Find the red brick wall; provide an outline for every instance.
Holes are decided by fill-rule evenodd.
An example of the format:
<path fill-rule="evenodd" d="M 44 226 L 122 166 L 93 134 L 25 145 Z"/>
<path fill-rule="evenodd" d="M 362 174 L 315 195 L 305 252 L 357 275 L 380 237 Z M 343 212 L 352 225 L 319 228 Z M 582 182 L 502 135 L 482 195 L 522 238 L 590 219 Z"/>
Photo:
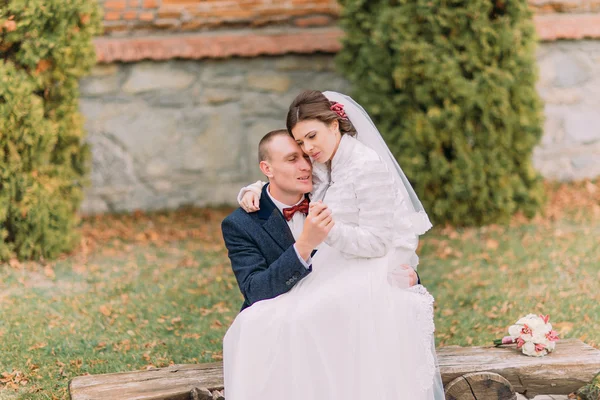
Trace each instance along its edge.
<path fill-rule="evenodd" d="M 107 35 L 126 35 L 134 33 L 143 34 L 151 31 L 164 30 L 174 32 L 202 31 L 212 29 L 261 26 L 282 24 L 301 27 L 334 25 L 339 8 L 336 0 L 98 0 L 103 4 L 105 12 L 104 19 L 105 31 Z"/>
<path fill-rule="evenodd" d="M 211 30 L 222 28 L 254 27 L 272 25 L 284 25 L 301 27 L 324 26 L 334 25 L 339 11 L 339 7 L 336 0 L 98 0 L 103 4 L 105 12 L 105 30 L 107 35 L 128 36 L 132 34 L 145 34 L 158 31 L 183 32 Z M 565 13 L 584 14 L 600 12 L 600 0 L 528 0 L 532 8 L 538 16 L 560 15 Z"/>
<path fill-rule="evenodd" d="M 537 14 L 567 13 L 579 13 L 600 12 L 600 0 L 528 0 L 531 6 Z"/>
<path fill-rule="evenodd" d="M 342 32 L 335 23 L 340 10 L 336 0 L 98 0 L 104 5 L 106 36 L 96 40 L 98 60 L 102 62 L 127 61 L 131 62 L 146 59 L 161 60 L 175 58 L 197 59 L 204 58 L 218 58 L 235 56 L 250 57 L 267 54 L 326 52 L 333 53 L 339 50 Z M 600 38 L 600 0 L 528 0 L 536 15 L 534 19 L 539 39 L 545 41 L 568 39 Z M 278 25 L 303 28 L 318 27 L 323 29 L 298 29 L 273 32 L 258 29 L 252 32 L 240 28 L 248 28 Z M 161 32 L 176 33 L 198 32 L 196 35 L 156 35 Z M 207 30 L 217 34 L 203 35 Z"/>

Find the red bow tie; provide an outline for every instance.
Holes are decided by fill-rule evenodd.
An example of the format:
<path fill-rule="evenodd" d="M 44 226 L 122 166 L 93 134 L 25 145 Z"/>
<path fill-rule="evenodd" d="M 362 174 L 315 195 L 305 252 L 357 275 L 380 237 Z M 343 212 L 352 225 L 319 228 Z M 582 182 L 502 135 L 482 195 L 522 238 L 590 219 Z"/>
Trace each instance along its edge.
<path fill-rule="evenodd" d="M 283 209 L 283 215 L 286 220 L 286 221 L 290 221 L 296 212 L 300 212 L 304 214 L 308 214 L 309 206 L 309 201 L 306 197 L 303 201 L 296 205 L 292 207 L 286 208 Z"/>

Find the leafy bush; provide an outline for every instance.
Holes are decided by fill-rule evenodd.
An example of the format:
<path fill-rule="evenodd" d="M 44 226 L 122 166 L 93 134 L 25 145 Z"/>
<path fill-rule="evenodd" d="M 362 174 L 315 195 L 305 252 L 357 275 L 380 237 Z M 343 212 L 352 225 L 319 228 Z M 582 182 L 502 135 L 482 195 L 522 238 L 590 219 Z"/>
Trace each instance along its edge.
<path fill-rule="evenodd" d="M 51 258 L 72 248 L 76 240 L 77 211 L 82 199 L 82 188 L 86 181 L 88 150 L 84 142 L 83 122 L 78 107 L 78 82 L 83 75 L 89 72 L 96 59 L 91 37 L 101 32 L 100 10 L 97 1 L 77 0 L 0 0 L 0 104 L 0 261 L 16 256 L 20 258 Z"/>
<path fill-rule="evenodd" d="M 341 0 L 342 7 L 341 24 L 346 33 L 343 49 L 338 55 L 339 67 L 352 83 L 355 97 L 370 113 L 413 185 L 434 222 L 461 225 L 475 225 L 506 221 L 516 212 L 521 211 L 530 217 L 539 210 L 544 198 L 541 179 L 532 166 L 531 155 L 542 134 L 542 106 L 536 90 L 535 30 L 527 1 L 479 0 Z"/>

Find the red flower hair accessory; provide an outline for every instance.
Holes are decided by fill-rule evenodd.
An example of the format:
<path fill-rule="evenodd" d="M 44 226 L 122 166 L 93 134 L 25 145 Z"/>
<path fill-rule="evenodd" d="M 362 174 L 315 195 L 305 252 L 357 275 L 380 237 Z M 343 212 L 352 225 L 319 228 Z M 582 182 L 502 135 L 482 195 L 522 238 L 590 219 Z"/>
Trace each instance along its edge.
<path fill-rule="evenodd" d="M 330 109 L 337 114 L 340 118 L 344 119 L 348 119 L 348 118 L 344 110 L 344 105 L 337 102 L 332 102 Z"/>

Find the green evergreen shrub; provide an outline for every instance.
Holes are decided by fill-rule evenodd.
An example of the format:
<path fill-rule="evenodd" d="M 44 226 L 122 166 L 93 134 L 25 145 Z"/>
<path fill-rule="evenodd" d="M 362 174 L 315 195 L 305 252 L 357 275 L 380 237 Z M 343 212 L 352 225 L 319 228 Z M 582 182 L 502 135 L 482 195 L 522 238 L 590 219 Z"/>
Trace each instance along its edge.
<path fill-rule="evenodd" d="M 101 32 L 101 18 L 98 2 L 85 0 L 0 0 L 0 261 L 16 256 L 21 259 L 36 258 L 51 258 L 72 248 L 76 240 L 77 211 L 81 202 L 83 185 L 86 181 L 88 150 L 84 142 L 83 122 L 78 107 L 78 80 L 91 69 L 96 59 L 91 37 Z"/>
<path fill-rule="evenodd" d="M 342 0 L 341 24 L 346 34 L 338 60 L 340 69 L 352 83 L 354 96 L 369 112 L 410 180 L 429 214 L 436 223 L 449 223 L 457 225 L 476 225 L 507 221 L 515 212 L 521 211 L 530 217 L 539 210 L 544 198 L 541 179 L 532 166 L 532 151 L 542 135 L 542 106 L 536 90 L 535 30 L 527 0 L 514 1 L 498 0 Z"/>

